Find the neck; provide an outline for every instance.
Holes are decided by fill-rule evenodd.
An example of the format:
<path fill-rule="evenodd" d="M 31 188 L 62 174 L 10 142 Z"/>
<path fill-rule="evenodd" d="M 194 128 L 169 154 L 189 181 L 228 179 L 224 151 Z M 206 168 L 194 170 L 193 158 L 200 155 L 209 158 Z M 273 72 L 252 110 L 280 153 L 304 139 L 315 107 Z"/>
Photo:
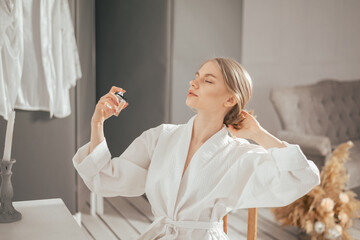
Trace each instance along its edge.
<path fill-rule="evenodd" d="M 213 135 L 222 129 L 223 125 L 223 121 L 224 117 L 219 114 L 219 116 L 215 114 L 209 115 L 202 114 L 198 113 L 194 120 L 192 134 L 192 139 L 191 139 L 194 143 L 195 144 L 201 144 L 205 142 Z"/>

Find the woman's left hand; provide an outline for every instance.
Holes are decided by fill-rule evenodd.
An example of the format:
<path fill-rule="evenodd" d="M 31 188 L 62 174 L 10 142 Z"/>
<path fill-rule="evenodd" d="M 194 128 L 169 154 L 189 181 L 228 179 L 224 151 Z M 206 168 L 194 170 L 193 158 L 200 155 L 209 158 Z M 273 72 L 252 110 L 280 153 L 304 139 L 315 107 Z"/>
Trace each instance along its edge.
<path fill-rule="evenodd" d="M 236 136 L 234 137 L 249 139 L 254 139 L 257 134 L 263 129 L 259 123 L 255 118 L 255 117 L 244 110 L 243 109 L 241 113 L 244 117 L 244 119 L 241 123 L 241 129 L 237 130 L 232 125 L 228 125 L 228 128 L 232 135 Z"/>

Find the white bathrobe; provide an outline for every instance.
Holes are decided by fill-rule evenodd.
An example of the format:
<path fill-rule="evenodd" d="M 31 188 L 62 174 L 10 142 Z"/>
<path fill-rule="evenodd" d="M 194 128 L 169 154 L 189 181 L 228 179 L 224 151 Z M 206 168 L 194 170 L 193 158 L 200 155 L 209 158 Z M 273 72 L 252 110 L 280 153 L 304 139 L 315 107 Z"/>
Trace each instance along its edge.
<path fill-rule="evenodd" d="M 258 145 L 249 143 L 246 139 L 238 138 L 231 138 L 224 123 L 222 129 L 209 138 L 194 154 L 182 178 L 182 174 L 188 152 L 195 115 L 185 124 L 178 125 L 168 124 L 162 124 L 146 131 L 136 138 L 120 156 L 112 158 L 105 139 L 89 154 L 89 143 L 79 148 L 73 159 L 74 166 L 90 190 L 103 197 L 124 196 L 139 196 L 145 193 L 151 205 L 155 220 L 138 239 L 146 240 L 155 239 L 194 239 L 198 240 L 223 239 L 230 239 L 223 231 L 223 225 L 222 218 L 232 210 L 244 208 L 278 207 L 287 205 L 306 194 L 314 187 L 320 184 L 320 177 L 319 170 L 313 162 L 307 159 L 297 144 L 290 144 L 284 141 L 286 148 L 275 148 L 266 149 Z"/>

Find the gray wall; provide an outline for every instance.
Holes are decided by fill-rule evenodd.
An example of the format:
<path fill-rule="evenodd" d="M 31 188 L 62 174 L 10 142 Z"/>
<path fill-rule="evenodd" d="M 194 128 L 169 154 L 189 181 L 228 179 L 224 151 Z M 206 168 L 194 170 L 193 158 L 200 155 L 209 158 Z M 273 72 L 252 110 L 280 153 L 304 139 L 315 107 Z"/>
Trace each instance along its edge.
<path fill-rule="evenodd" d="M 211 0 L 204 1 L 198 0 L 183 0 L 179 1 L 174 1 L 173 16 L 173 42 L 172 65 L 172 100 L 171 122 L 176 123 L 185 123 L 194 113 L 185 103 L 187 96 L 187 92 L 189 89 L 189 81 L 193 79 L 201 63 L 208 58 L 226 56 L 241 61 L 241 42 L 242 4 L 242 0 L 223 0 L 225 1 Z"/>
<path fill-rule="evenodd" d="M 117 116 L 113 116 L 104 122 L 104 133 L 110 150 L 113 156 L 119 156 L 128 147 L 130 143 L 144 131 L 165 122 L 167 118 L 167 103 L 166 94 L 168 86 L 168 38 L 167 11 L 170 1 L 156 0 L 135 0 L 109 0 L 105 1 L 96 1 L 96 87 L 97 99 L 109 92 L 112 86 L 117 86 L 127 90 L 125 94 L 129 103 L 128 107 Z"/>
<path fill-rule="evenodd" d="M 254 94 L 250 105 L 254 108 L 260 124 L 272 134 L 276 134 L 281 127 L 279 119 L 269 99 L 269 93 L 271 88 L 296 85 L 311 84 L 325 78 L 334 78 L 342 80 L 360 79 L 360 1 L 348 1 L 326 0 L 311 1 L 295 0 L 291 1 L 273 0 L 269 1 L 251 0 L 244 0 L 243 43 L 242 63 L 252 77 L 254 84 Z"/>
<path fill-rule="evenodd" d="M 76 87 L 76 102 L 75 106 L 76 120 L 76 138 L 75 151 L 89 141 L 91 132 L 90 122 L 95 108 L 96 100 L 96 83 L 95 76 L 96 72 L 95 37 L 95 0 L 71 0 L 76 13 L 75 27 L 79 54 L 82 70 L 82 78 L 78 83 Z M 76 211 L 80 211 L 81 204 L 85 201 L 89 201 L 89 197 L 81 193 L 84 185 L 83 181 L 76 171 L 76 179 L 75 183 L 77 187 L 76 190 Z"/>
<path fill-rule="evenodd" d="M 32 112 L 28 111 L 16 110 L 12 150 L 12 158 L 15 158 L 17 162 L 13 166 L 12 182 L 14 190 L 14 194 L 13 201 L 33 200 L 37 199 L 56 198 L 62 198 L 67 205 L 69 209 L 74 210 L 75 204 L 75 173 L 72 166 L 71 159 L 75 150 L 75 115 L 72 113 L 69 117 L 61 119 L 49 119 L 49 113 L 38 111 Z M 0 136 L 2 136 L 0 141 L 1 157 L 3 153 L 4 143 L 4 138 L 6 130 L 6 121 L 1 117 L 0 124 Z M 71 91 L 71 102 L 72 112 L 74 109 L 74 88 Z"/>

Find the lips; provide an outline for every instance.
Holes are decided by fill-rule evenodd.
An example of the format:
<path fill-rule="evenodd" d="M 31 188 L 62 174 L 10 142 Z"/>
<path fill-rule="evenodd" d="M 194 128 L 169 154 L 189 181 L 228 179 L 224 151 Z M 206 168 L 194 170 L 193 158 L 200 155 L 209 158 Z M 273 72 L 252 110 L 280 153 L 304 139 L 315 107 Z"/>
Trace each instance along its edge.
<path fill-rule="evenodd" d="M 189 91 L 188 94 L 195 96 L 198 96 L 192 92 L 193 91 Z"/>

